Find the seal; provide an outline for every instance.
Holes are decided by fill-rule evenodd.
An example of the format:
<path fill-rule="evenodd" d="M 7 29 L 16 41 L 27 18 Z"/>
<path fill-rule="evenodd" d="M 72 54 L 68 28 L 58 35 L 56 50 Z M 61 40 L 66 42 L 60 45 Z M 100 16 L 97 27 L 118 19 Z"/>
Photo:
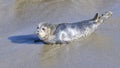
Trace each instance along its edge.
<path fill-rule="evenodd" d="M 49 44 L 60 44 L 69 43 L 73 41 L 78 39 L 83 38 L 92 34 L 97 28 L 97 27 L 107 19 L 112 16 L 112 12 L 110 11 L 106 12 L 105 13 L 100 15 L 97 13 L 96 13 L 94 17 L 94 18 L 88 20 L 84 20 L 80 22 L 70 23 L 53 24 L 47 23 L 40 23 L 37 28 L 37 32 L 36 33 L 40 39 Z"/>

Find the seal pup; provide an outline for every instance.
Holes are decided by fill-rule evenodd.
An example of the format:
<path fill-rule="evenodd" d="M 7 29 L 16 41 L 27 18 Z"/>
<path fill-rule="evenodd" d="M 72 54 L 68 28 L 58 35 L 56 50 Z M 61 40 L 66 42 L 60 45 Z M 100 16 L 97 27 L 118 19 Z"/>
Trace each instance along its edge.
<path fill-rule="evenodd" d="M 54 44 L 54 43 L 58 44 L 57 43 L 59 44 L 68 43 L 75 40 L 82 38 L 84 38 L 94 32 L 98 26 L 111 16 L 112 16 L 112 12 L 110 11 L 109 11 L 105 13 L 100 15 L 97 13 L 95 14 L 94 18 L 88 20 L 80 21 L 82 22 L 68 23 L 55 24 L 45 23 L 40 23 L 38 27 L 37 26 L 37 31 L 36 33 L 40 39 L 49 44 Z"/>

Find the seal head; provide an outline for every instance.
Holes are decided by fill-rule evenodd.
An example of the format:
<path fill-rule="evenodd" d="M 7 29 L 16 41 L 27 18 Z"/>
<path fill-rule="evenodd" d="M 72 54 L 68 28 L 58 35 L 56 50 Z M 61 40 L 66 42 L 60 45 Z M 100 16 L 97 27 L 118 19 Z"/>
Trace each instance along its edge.
<path fill-rule="evenodd" d="M 53 26 L 53 24 L 45 23 L 40 23 L 37 28 L 36 34 L 37 34 L 41 41 L 42 40 L 46 42 L 48 42 L 53 38 L 55 30 L 56 30 L 56 26 L 58 26 L 54 24 Z"/>

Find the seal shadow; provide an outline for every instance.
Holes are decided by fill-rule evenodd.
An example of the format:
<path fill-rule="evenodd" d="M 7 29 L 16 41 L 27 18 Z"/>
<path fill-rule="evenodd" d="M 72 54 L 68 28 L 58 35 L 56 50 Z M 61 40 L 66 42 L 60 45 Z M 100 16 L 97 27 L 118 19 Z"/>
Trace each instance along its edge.
<path fill-rule="evenodd" d="M 35 34 L 30 34 L 28 35 L 20 35 L 12 36 L 8 37 L 9 40 L 14 43 L 21 44 L 44 44 L 44 42 L 38 38 Z"/>

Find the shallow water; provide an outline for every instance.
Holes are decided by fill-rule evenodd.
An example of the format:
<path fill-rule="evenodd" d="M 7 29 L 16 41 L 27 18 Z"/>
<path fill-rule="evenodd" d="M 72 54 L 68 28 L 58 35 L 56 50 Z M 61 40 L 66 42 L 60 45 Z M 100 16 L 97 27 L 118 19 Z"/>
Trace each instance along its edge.
<path fill-rule="evenodd" d="M 120 12 L 119 8 L 120 6 L 120 1 L 118 0 L 102 0 L 98 1 L 94 0 L 85 0 L 87 1 L 79 0 L 0 0 L 0 68 L 120 68 L 120 45 L 119 47 L 120 41 Z M 91 36 L 84 40 L 76 42 L 66 45 L 43 45 L 45 44 L 41 42 L 37 43 L 34 43 L 34 40 L 39 38 L 35 36 L 36 26 L 41 22 L 57 23 L 72 22 L 77 22 L 83 20 L 92 18 L 96 12 L 103 13 L 109 10 L 113 12 L 113 16 L 98 27 L 98 28 Z"/>

